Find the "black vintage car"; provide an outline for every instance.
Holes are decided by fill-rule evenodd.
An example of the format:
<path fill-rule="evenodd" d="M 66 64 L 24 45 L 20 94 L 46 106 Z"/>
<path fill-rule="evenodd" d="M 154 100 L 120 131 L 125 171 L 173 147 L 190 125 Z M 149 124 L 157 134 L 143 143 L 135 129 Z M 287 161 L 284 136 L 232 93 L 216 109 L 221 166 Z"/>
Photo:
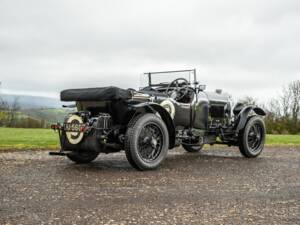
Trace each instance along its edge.
<path fill-rule="evenodd" d="M 125 150 L 126 156 L 130 164 L 138 170 L 156 169 L 164 160 L 168 151 L 180 145 L 187 151 L 192 153 L 199 152 L 205 144 L 222 144 L 230 146 L 238 146 L 242 155 L 248 158 L 256 157 L 263 151 L 266 131 L 263 119 L 265 113 L 263 109 L 255 106 L 238 104 L 232 109 L 229 96 L 220 90 L 213 92 L 207 92 L 204 85 L 199 85 L 196 75 L 196 70 L 184 70 L 180 71 L 152 72 L 143 74 L 148 84 L 138 90 L 130 89 L 125 90 L 115 87 L 108 87 L 65 90 L 61 92 L 61 101 L 76 102 L 77 111 L 66 116 L 64 123 L 53 124 L 51 128 L 58 131 L 62 150 L 58 152 L 50 152 L 51 155 L 62 155 L 77 163 L 88 163 L 94 160 L 101 153 L 110 153 Z"/>

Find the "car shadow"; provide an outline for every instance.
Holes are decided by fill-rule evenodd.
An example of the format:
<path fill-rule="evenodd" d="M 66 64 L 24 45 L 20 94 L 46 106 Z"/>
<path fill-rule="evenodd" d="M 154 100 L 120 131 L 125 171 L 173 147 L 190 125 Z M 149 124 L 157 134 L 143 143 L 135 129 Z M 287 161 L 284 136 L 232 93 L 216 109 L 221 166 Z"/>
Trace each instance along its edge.
<path fill-rule="evenodd" d="M 228 152 L 224 151 L 218 152 L 220 151 L 202 151 L 204 152 L 196 153 L 177 152 L 174 154 L 169 154 L 159 169 L 150 171 L 143 171 L 148 172 L 161 171 L 165 169 L 180 169 L 181 167 L 190 166 L 188 167 L 194 166 L 198 169 L 199 167 L 214 163 L 223 163 L 225 167 L 226 164 L 239 163 L 243 164 L 248 163 L 257 163 L 264 162 L 267 158 L 259 158 L 261 157 L 251 159 L 245 158 L 238 153 Z M 106 156 L 101 159 L 101 154 L 94 162 L 87 164 L 77 164 L 70 162 L 66 165 L 65 164 L 64 170 L 71 170 L 79 172 L 100 172 L 98 171 L 107 172 L 135 172 L 133 173 L 140 172 L 135 169 L 129 164 L 124 155 L 121 154 L 117 157 L 113 156 L 113 157 Z"/>

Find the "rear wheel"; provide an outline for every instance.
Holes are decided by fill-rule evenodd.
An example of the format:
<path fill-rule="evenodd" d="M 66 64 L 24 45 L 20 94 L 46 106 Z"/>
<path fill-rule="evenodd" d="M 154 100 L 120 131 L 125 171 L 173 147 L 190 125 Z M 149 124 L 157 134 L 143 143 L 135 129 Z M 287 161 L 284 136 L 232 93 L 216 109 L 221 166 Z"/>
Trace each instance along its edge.
<path fill-rule="evenodd" d="M 240 132 L 239 137 L 239 148 L 242 155 L 248 158 L 252 158 L 256 157 L 261 154 L 262 150 L 263 150 L 265 142 L 266 131 L 264 122 L 262 118 L 258 116 L 253 116 L 255 117 L 250 118 L 247 123 L 244 129 Z"/>
<path fill-rule="evenodd" d="M 162 162 L 165 158 L 168 150 L 169 144 L 168 131 L 166 126 L 164 122 L 157 116 L 153 114 L 143 114 L 133 119 L 128 126 L 125 141 L 125 148 L 126 156 L 130 164 L 135 168 L 141 170 L 147 170 L 156 169 Z"/>
<path fill-rule="evenodd" d="M 79 151 L 77 152 L 73 152 L 67 155 L 68 158 L 72 161 L 76 163 L 81 164 L 89 163 L 96 159 L 99 154 L 100 153 L 88 151 Z"/>
<path fill-rule="evenodd" d="M 199 145 L 188 145 L 182 144 L 182 147 L 188 152 L 194 153 L 196 152 L 200 152 L 202 149 L 204 145 L 203 144 Z"/>

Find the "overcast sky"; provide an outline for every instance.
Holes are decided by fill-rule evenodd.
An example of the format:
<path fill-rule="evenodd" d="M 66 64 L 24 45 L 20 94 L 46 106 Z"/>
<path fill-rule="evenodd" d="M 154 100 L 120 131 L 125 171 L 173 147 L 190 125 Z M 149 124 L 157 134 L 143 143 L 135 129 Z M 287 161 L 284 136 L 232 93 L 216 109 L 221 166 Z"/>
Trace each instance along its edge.
<path fill-rule="evenodd" d="M 207 85 L 208 90 L 219 88 L 236 96 L 252 95 L 262 101 L 266 101 L 280 91 L 283 85 L 300 78 L 300 0 L 213 0 L 208 1 L 190 0 L 179 1 L 169 0 L 109 0 L 81 1 L 45 0 L 27 1 L 0 0 L 0 81 L 2 81 L 2 92 L 54 96 L 58 96 L 59 91 L 66 88 L 72 88 L 115 85 L 126 88 L 139 86 L 140 73 L 151 71 L 196 68 L 200 82 Z"/>

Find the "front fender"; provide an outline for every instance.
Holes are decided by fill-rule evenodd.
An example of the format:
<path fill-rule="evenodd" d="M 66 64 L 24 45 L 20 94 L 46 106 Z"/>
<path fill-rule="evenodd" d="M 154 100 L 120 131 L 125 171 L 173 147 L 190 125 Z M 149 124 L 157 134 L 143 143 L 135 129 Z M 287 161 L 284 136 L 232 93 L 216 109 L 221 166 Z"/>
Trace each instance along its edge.
<path fill-rule="evenodd" d="M 266 113 L 262 108 L 258 107 L 253 107 L 253 111 L 258 115 L 262 116 L 266 116 Z"/>
<path fill-rule="evenodd" d="M 266 113 L 262 108 L 255 106 L 247 106 L 243 108 L 239 114 L 236 120 L 235 131 L 236 129 L 236 134 L 238 134 L 240 130 L 244 129 L 245 126 L 249 118 L 249 114 L 252 110 L 256 115 L 265 116 L 266 114 Z"/>
<path fill-rule="evenodd" d="M 166 125 L 168 130 L 169 136 L 169 149 L 170 149 L 174 148 L 175 144 L 175 136 L 176 138 L 175 130 L 175 126 L 173 120 L 167 110 L 165 109 L 160 105 L 156 103 L 151 102 L 147 102 L 145 103 L 141 103 L 133 105 L 132 104 L 133 109 L 137 112 L 144 113 L 153 113 L 156 114 L 157 112 Z"/>

